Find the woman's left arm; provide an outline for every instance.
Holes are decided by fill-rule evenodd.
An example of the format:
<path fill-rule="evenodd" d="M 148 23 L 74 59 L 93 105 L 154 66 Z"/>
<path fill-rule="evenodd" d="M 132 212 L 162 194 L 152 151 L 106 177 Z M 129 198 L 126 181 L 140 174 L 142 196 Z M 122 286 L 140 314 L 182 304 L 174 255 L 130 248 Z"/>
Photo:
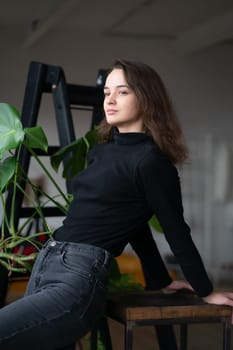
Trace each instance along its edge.
<path fill-rule="evenodd" d="M 148 224 L 145 224 L 136 231 L 134 233 L 129 242 L 133 249 L 136 253 L 140 260 L 146 284 L 146 290 L 158 290 L 166 287 L 172 283 L 172 280 L 169 274 L 166 266 L 157 247 L 156 243 L 154 239 L 150 228 Z"/>
<path fill-rule="evenodd" d="M 199 253 L 193 241 L 190 233 L 190 229 L 184 220 L 182 200 L 179 177 L 177 170 L 167 158 L 159 150 L 155 150 L 146 156 L 140 163 L 138 169 L 138 184 L 141 181 L 147 203 L 151 209 L 156 215 L 164 231 L 165 236 L 171 248 L 179 263 L 186 278 L 198 295 L 205 301 L 212 304 L 224 304 L 232 306 L 233 302 L 232 293 L 218 293 L 213 291 L 213 287 L 210 281 Z"/>
<path fill-rule="evenodd" d="M 205 269 L 199 253 L 192 239 L 189 226 L 185 222 L 183 214 L 183 209 L 180 185 L 177 169 L 173 165 L 159 150 L 155 149 L 148 153 L 146 157 L 139 163 L 137 171 L 138 175 L 137 182 L 143 190 L 147 204 L 158 219 L 163 229 L 165 237 L 183 272 L 186 279 L 200 296 L 207 296 L 212 292 L 213 288 Z"/>

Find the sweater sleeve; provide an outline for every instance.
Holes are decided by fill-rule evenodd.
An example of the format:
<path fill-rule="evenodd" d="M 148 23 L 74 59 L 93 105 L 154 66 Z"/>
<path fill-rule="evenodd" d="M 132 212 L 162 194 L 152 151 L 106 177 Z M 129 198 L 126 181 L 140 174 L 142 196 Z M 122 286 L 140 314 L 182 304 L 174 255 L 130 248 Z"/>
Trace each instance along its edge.
<path fill-rule="evenodd" d="M 149 225 L 147 224 L 138 230 L 134 234 L 130 240 L 130 244 L 138 256 L 140 260 L 142 267 L 146 284 L 146 290 L 158 290 L 164 288 L 170 284 L 172 280 L 168 272 L 163 260 L 160 254 L 151 232 Z"/>
<path fill-rule="evenodd" d="M 177 170 L 169 160 L 157 149 L 153 149 L 148 155 L 139 162 L 136 180 L 142 185 L 144 194 L 148 205 L 152 211 L 157 217 L 164 231 L 165 237 L 183 272 L 185 277 L 189 282 L 199 296 L 204 297 L 210 294 L 213 288 L 206 271 L 199 253 L 191 237 L 190 230 L 184 219 L 180 183 Z"/>

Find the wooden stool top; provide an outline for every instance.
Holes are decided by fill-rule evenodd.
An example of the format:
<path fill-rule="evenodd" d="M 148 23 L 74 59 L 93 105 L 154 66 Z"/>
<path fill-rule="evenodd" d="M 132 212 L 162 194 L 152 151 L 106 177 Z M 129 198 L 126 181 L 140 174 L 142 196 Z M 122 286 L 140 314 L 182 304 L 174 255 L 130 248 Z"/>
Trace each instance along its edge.
<path fill-rule="evenodd" d="M 231 318 L 232 308 L 228 306 L 222 306 L 206 304 L 203 300 L 193 293 L 188 291 L 182 291 L 170 294 L 166 294 L 161 292 L 151 291 L 143 291 L 141 292 L 124 292 L 111 293 L 108 295 L 107 310 L 107 316 L 123 322 L 129 321 L 158 320 L 176 319 L 181 321 L 183 319 L 198 319 L 199 321 L 202 319 L 214 319 L 220 321 L 221 318 Z"/>

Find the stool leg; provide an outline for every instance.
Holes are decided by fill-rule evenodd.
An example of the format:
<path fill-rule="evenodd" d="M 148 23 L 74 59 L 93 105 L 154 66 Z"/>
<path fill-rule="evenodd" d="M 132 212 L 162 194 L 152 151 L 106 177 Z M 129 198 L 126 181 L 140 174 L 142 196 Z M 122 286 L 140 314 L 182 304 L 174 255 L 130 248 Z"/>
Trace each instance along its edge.
<path fill-rule="evenodd" d="M 188 331 L 187 324 L 181 324 L 180 327 L 180 350 L 187 350 L 187 335 Z"/>
<path fill-rule="evenodd" d="M 132 350 L 133 342 L 133 336 L 132 332 L 133 324 L 131 322 L 127 322 L 125 325 L 125 329 L 124 350 Z"/>
<path fill-rule="evenodd" d="M 160 350 L 178 350 L 178 348 L 176 338 L 173 327 L 172 325 L 168 325 L 164 324 L 166 325 L 156 325 L 155 329 L 156 329 L 157 338 Z"/>
<path fill-rule="evenodd" d="M 223 350 L 231 350 L 231 325 L 230 321 L 228 321 L 224 323 L 223 341 Z"/>

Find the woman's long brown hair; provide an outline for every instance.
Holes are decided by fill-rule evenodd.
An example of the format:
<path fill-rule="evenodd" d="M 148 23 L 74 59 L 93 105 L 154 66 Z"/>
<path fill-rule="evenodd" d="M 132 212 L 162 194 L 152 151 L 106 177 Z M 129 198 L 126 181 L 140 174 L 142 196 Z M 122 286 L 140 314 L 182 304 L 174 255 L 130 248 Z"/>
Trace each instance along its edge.
<path fill-rule="evenodd" d="M 182 130 L 179 123 L 174 109 L 165 87 L 158 73 L 152 67 L 140 62 L 135 62 L 119 59 L 121 60 L 116 60 L 109 72 L 110 72 L 114 69 L 122 69 L 126 80 L 130 87 L 134 91 L 139 103 L 139 111 L 143 118 L 145 132 L 153 138 L 155 142 L 174 164 L 181 163 L 187 158 L 188 152 L 186 147 Z M 105 117 L 97 128 L 99 134 L 102 140 L 107 141 L 111 140 L 113 136 L 113 131 L 114 127 L 108 124 L 107 124 Z"/>

